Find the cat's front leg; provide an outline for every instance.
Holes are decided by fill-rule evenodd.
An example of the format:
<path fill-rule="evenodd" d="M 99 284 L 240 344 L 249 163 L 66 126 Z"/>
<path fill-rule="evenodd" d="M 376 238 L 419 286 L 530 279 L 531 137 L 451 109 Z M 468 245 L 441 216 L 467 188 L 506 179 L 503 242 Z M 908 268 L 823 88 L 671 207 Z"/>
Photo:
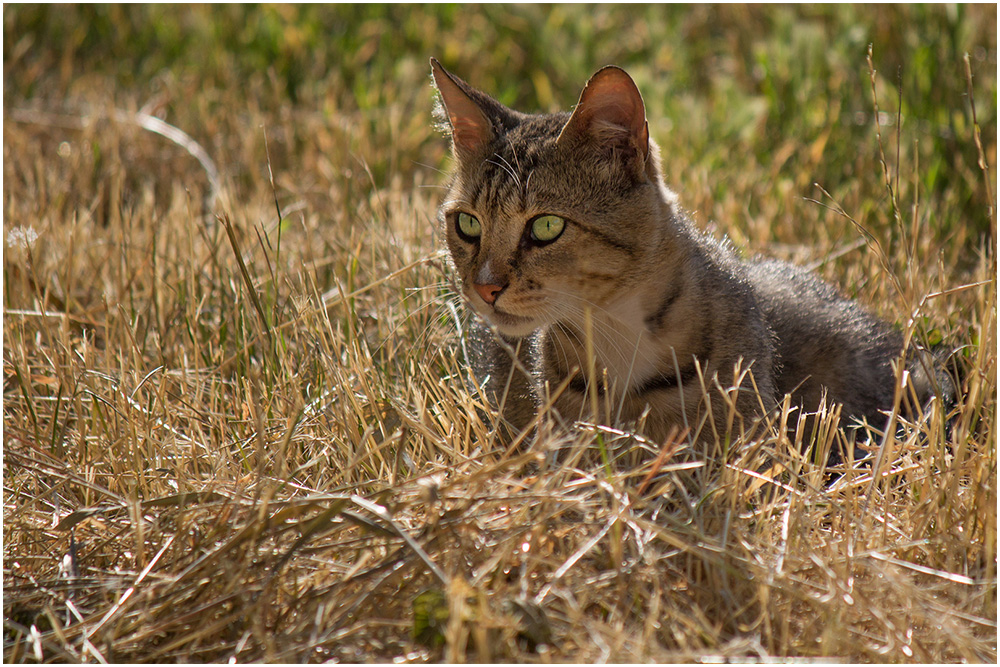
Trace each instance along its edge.
<path fill-rule="evenodd" d="M 475 378 L 493 409 L 499 412 L 498 433 L 509 443 L 530 425 L 536 414 L 537 402 L 535 391 L 533 351 L 535 335 L 519 339 L 500 335 L 478 316 L 472 316 L 466 333 L 469 361 Z"/>

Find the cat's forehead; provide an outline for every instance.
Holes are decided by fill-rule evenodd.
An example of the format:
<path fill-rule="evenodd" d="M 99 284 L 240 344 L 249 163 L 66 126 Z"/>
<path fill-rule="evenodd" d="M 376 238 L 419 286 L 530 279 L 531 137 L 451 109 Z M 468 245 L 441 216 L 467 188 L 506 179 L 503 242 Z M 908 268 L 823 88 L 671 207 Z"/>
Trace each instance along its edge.
<path fill-rule="evenodd" d="M 522 169 L 528 170 L 542 162 L 552 159 L 557 140 L 570 114 L 540 114 L 538 115 L 521 115 L 521 122 L 500 134 L 490 147 L 493 157 L 506 159 L 515 166 L 520 165 Z M 488 156 L 483 165 L 488 170 L 492 164 Z"/>
<path fill-rule="evenodd" d="M 560 160 L 557 139 L 570 114 L 520 115 L 520 123 L 507 129 L 493 140 L 484 153 L 460 168 L 464 176 L 458 183 L 465 201 L 484 214 L 510 212 L 530 206 L 535 196 L 546 190 L 547 175 Z"/>

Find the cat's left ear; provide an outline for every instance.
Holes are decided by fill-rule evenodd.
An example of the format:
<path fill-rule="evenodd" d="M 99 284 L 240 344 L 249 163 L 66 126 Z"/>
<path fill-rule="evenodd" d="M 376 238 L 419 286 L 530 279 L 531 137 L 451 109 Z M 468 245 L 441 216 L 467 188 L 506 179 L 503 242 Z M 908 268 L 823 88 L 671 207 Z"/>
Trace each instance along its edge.
<path fill-rule="evenodd" d="M 648 126 L 641 94 L 630 76 L 623 69 L 608 65 L 593 75 L 584 88 L 579 101 L 570 119 L 563 128 L 558 140 L 561 144 L 587 139 L 600 145 L 633 150 L 641 163 L 645 163 L 649 153 L 649 143 Z"/>
<path fill-rule="evenodd" d="M 440 96 L 449 123 L 456 152 L 462 155 L 473 155 L 478 153 L 494 139 L 494 130 L 491 122 L 479 105 L 470 95 L 473 91 L 465 82 L 446 71 L 436 59 L 432 58 L 431 63 L 433 80 Z"/>

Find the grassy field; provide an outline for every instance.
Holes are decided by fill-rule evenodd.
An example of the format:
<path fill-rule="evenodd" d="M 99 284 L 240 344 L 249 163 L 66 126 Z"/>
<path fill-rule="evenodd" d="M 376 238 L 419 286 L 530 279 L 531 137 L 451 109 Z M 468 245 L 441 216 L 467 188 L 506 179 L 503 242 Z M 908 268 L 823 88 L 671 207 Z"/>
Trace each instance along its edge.
<path fill-rule="evenodd" d="M 686 661 L 795 656 L 867 662 L 995 661 L 997 657 L 996 479 L 996 5 L 854 7 L 500 6 L 59 7 L 4 6 L 3 317 L 3 590 L 5 662 L 498 661 Z M 633 436 L 597 425 L 540 437 L 531 450 L 504 448 L 470 383 L 457 329 L 463 317 L 435 230 L 436 208 L 449 162 L 447 140 L 432 128 L 429 57 L 523 111 L 569 109 L 589 75 L 608 62 L 628 68 L 644 94 L 652 136 L 661 144 L 667 178 L 699 226 L 730 237 L 739 249 L 807 263 L 921 343 L 951 352 L 961 374 L 959 400 L 887 433 L 874 465 L 833 474 L 799 453 L 779 424 L 796 416 L 780 410 L 749 439 L 707 448 L 685 446 L 658 461 Z"/>

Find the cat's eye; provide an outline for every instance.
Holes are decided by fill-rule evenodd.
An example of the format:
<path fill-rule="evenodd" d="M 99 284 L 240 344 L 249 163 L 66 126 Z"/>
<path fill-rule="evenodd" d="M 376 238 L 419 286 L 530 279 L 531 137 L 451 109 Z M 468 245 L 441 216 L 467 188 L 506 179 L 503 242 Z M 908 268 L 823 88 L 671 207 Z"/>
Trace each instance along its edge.
<path fill-rule="evenodd" d="M 543 215 L 536 218 L 531 222 L 530 235 L 533 240 L 540 243 L 547 243 L 556 240 L 562 233 L 565 227 L 565 220 L 559 216 L 551 215 Z"/>
<path fill-rule="evenodd" d="M 457 230 L 462 237 L 470 241 L 478 239 L 481 235 L 482 231 L 481 224 L 478 219 L 473 216 L 463 212 L 459 212 L 457 216 L 457 222 L 456 226 Z"/>

